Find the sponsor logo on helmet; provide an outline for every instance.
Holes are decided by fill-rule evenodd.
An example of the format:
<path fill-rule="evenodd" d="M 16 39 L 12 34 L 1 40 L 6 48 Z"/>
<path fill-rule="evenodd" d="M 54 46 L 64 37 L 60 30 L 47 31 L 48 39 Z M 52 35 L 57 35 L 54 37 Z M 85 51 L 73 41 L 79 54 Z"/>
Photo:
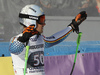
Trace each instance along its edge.
<path fill-rule="evenodd" d="M 43 13 L 43 9 L 41 8 L 40 9 Z"/>
<path fill-rule="evenodd" d="M 33 16 L 29 16 L 30 19 L 33 19 L 38 20 L 38 18 Z"/>

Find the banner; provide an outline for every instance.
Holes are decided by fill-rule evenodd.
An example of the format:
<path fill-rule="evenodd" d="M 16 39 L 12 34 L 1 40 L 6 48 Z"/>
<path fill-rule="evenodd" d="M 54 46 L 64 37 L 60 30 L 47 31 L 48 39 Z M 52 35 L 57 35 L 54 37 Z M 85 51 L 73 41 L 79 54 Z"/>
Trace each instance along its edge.
<path fill-rule="evenodd" d="M 78 53 L 77 58 L 74 70 L 72 75 L 99 75 L 100 73 L 100 62 L 99 57 L 100 59 L 100 53 L 87 53 L 83 54 L 79 54 Z M 74 56 L 76 55 L 65 55 L 61 56 L 46 56 L 45 59 L 45 71 L 46 75 L 70 75 L 73 65 L 74 61 Z"/>
<path fill-rule="evenodd" d="M 46 49 L 45 50 L 45 54 L 44 52 L 45 56 L 44 61 L 45 67 L 45 71 L 46 75 L 70 75 L 73 65 L 74 61 L 75 54 L 76 48 L 76 42 L 63 42 L 61 43 L 56 46 Z M 86 42 L 81 42 L 78 50 L 78 53 L 75 66 L 74 70 L 72 75 L 99 75 L 100 73 L 100 59 L 99 61 L 100 55 L 100 41 L 87 41 L 89 42 L 84 41 Z"/>
<path fill-rule="evenodd" d="M 0 57 L 0 75 L 14 75 L 14 71 L 12 63 L 12 58 L 10 57 Z"/>
<path fill-rule="evenodd" d="M 76 45 L 77 45 L 75 41 L 65 41 L 57 45 L 50 48 L 46 48 L 44 51 L 44 55 L 45 55 L 44 59 L 45 75 L 70 75 L 70 73 L 72 69 L 74 61 L 75 54 L 76 50 Z M 100 55 L 100 41 L 82 41 L 79 46 L 78 53 L 75 66 L 73 73 L 73 75 L 99 75 L 100 73 L 100 59 L 99 61 Z M 12 58 L 10 57 L 8 49 L 9 43 L 3 43 L 3 41 L 0 45 L 2 46 L 0 49 L 0 56 L 3 56 L 1 57 L 0 58 L 0 75 L 14 75 L 13 71 L 12 62 Z M 5 44 L 5 48 L 3 47 Z"/>

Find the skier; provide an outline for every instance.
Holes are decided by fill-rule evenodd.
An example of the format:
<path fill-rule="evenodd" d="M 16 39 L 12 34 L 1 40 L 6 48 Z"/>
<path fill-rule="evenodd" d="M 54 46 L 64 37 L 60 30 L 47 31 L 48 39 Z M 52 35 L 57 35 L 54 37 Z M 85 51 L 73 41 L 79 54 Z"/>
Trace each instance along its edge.
<path fill-rule="evenodd" d="M 40 33 L 43 33 L 43 28 L 45 25 L 45 15 L 41 7 L 38 6 L 33 4 L 29 4 L 31 5 L 27 5 L 23 8 L 22 9 L 20 13 L 19 14 L 20 23 L 24 28 L 22 29 L 24 29 L 22 33 L 16 36 L 12 37 L 10 43 L 9 48 L 9 52 L 10 50 L 13 62 L 13 65 L 15 73 L 15 75 L 23 75 L 25 60 L 24 57 L 25 59 L 25 49 L 26 45 L 29 45 L 30 46 L 29 51 L 27 64 L 26 75 L 45 75 L 44 68 L 44 48 L 48 48 L 57 44 L 61 42 L 68 37 L 69 34 L 75 31 L 77 34 L 79 31 L 79 26 L 87 17 L 87 15 L 85 11 L 80 12 L 65 29 L 58 32 L 49 37 L 46 37 Z"/>

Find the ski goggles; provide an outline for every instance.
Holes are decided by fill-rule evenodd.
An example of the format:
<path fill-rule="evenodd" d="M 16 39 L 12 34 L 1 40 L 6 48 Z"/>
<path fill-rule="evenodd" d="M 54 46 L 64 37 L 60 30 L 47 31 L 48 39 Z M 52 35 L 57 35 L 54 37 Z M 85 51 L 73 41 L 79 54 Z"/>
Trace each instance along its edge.
<path fill-rule="evenodd" d="M 37 20 L 38 23 L 42 25 L 45 24 L 45 15 L 44 14 L 40 16 L 36 16 L 24 14 L 22 14 L 20 12 L 19 17 L 22 18 L 27 18 L 28 19 Z"/>
<path fill-rule="evenodd" d="M 41 15 L 40 17 L 39 15 L 37 22 L 40 24 L 45 24 L 45 15 Z"/>

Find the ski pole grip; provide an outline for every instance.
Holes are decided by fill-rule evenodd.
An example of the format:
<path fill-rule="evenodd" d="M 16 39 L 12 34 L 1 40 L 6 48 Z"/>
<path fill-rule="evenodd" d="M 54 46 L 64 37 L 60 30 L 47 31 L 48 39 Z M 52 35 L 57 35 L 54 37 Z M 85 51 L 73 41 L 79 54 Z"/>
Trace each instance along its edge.
<path fill-rule="evenodd" d="M 82 32 L 79 32 L 77 40 L 77 44 L 79 45 L 80 43 Z"/>

